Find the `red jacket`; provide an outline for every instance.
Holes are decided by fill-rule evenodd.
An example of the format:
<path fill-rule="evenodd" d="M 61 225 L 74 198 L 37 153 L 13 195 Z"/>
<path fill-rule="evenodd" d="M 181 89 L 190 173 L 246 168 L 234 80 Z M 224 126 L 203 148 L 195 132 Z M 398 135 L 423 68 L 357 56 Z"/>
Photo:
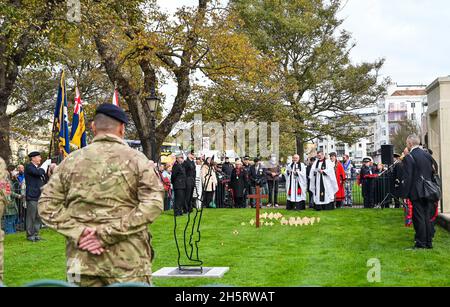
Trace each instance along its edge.
<path fill-rule="evenodd" d="M 345 192 L 344 185 L 346 178 L 346 176 L 344 168 L 342 164 L 343 163 L 337 162 L 336 165 L 335 170 L 336 178 L 339 190 L 338 191 L 335 195 L 335 200 L 338 201 L 343 201 L 345 198 Z"/>

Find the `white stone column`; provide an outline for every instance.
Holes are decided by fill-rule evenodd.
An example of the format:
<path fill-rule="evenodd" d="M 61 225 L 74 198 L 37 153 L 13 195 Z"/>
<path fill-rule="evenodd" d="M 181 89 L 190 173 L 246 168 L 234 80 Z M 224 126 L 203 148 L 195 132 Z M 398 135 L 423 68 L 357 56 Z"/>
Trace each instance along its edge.
<path fill-rule="evenodd" d="M 444 213 L 450 214 L 450 77 L 446 77 L 435 80 L 430 86 L 427 87 L 428 100 L 427 125 L 429 148 L 433 150 L 434 156 L 438 163 L 440 168 L 440 173 L 442 181 L 443 191 L 443 196 L 442 205 Z"/>

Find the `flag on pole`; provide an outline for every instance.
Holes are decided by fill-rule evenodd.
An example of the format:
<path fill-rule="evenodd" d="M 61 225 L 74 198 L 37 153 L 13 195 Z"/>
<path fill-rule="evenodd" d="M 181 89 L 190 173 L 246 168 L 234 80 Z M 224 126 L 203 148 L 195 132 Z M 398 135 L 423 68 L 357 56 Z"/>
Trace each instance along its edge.
<path fill-rule="evenodd" d="M 118 87 L 115 87 L 112 101 L 112 104 L 118 106 L 119 108 L 119 94 L 117 88 Z"/>
<path fill-rule="evenodd" d="M 58 96 L 54 114 L 56 123 L 56 127 L 58 132 L 58 145 L 60 153 L 63 155 L 63 158 L 67 157 L 70 153 L 69 129 L 68 126 L 68 114 L 67 99 L 65 83 L 65 74 L 63 70 L 61 77 L 60 83 L 58 91 Z"/>
<path fill-rule="evenodd" d="M 72 124 L 71 135 L 70 139 L 72 144 L 78 147 L 78 149 L 83 148 L 87 146 L 86 137 L 86 131 L 84 114 L 83 107 L 83 102 L 82 102 L 78 87 L 76 87 L 75 92 L 76 90 L 74 109 Z"/>

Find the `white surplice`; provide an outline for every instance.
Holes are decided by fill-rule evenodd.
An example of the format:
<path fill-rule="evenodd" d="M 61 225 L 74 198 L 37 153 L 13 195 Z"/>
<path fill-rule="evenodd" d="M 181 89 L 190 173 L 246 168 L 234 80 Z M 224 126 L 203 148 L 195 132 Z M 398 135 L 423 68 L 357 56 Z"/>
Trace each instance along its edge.
<path fill-rule="evenodd" d="M 314 203 L 317 205 L 325 205 L 334 202 L 335 198 L 335 195 L 338 191 L 338 186 L 335 173 L 334 164 L 329 160 L 325 160 L 323 161 L 316 161 L 312 166 L 310 177 L 310 190 L 312 191 L 314 198 Z M 323 175 L 319 172 L 323 169 Z M 321 190 L 321 182 L 323 182 L 323 186 Z"/>
<path fill-rule="evenodd" d="M 287 165 L 286 173 L 285 178 L 286 176 L 286 182 L 287 200 L 294 203 L 298 203 L 306 200 L 307 185 L 306 170 L 306 166 L 302 163 L 292 163 Z M 301 191 L 299 192 L 299 187 Z"/>

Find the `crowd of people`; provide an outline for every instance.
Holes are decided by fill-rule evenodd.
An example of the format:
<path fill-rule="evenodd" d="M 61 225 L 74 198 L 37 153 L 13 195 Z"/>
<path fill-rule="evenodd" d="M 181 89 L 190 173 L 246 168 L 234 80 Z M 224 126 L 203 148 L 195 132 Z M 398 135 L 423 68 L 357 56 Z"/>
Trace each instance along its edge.
<path fill-rule="evenodd" d="M 302 162 L 298 154 L 288 158 L 287 163 L 283 163 L 274 156 L 268 161 L 263 161 L 259 158 L 251 159 L 247 156 L 242 159 L 237 158 L 233 162 L 227 157 L 222 161 L 215 161 L 213 157 L 206 157 L 189 152 L 186 157 L 180 152 L 176 157 L 176 161 L 172 164 L 161 165 L 159 170 L 163 179 L 167 195 L 165 202 L 165 209 L 173 208 L 177 216 L 191 212 L 193 207 L 226 207 L 243 208 L 256 206 L 256 198 L 248 196 L 256 194 L 258 185 L 262 193 L 268 195 L 267 207 L 280 208 L 279 199 L 280 186 L 282 182 L 286 189 L 286 209 L 291 210 L 305 210 L 310 207 L 320 211 L 353 206 L 353 198 L 354 188 L 356 184 L 362 187 L 365 208 L 373 208 L 380 198 L 381 192 L 375 178 L 384 173 L 384 166 L 380 164 L 374 164 L 371 158 L 364 159 L 364 164 L 361 170 L 357 169 L 348 155 L 344 155 L 340 161 L 336 153 L 326 154 L 322 152 L 318 152 L 316 157 L 309 158 L 306 163 Z M 388 207 L 387 200 L 384 205 Z"/>
<path fill-rule="evenodd" d="M 228 157 L 219 163 L 212 157 L 196 156 L 194 152 L 189 152 L 185 160 L 183 152 L 178 154 L 173 165 L 168 164 L 160 166 L 160 171 L 167 194 L 166 201 L 166 207 L 173 208 L 176 216 L 182 215 L 191 212 L 194 207 L 198 208 L 215 206 L 219 203 L 223 204 L 227 202 L 224 198 L 228 196 L 232 207 L 243 208 L 250 206 L 255 207 L 256 200 L 249 201 L 248 196 L 256 193 L 256 187 L 261 186 L 269 192 L 269 206 L 279 207 L 278 200 L 278 192 L 281 168 L 277 160 L 272 159 L 267 167 L 263 167 L 262 161 L 257 158 L 251 162 L 249 156 L 231 162 Z M 226 185 L 226 193 L 217 193 Z"/>

